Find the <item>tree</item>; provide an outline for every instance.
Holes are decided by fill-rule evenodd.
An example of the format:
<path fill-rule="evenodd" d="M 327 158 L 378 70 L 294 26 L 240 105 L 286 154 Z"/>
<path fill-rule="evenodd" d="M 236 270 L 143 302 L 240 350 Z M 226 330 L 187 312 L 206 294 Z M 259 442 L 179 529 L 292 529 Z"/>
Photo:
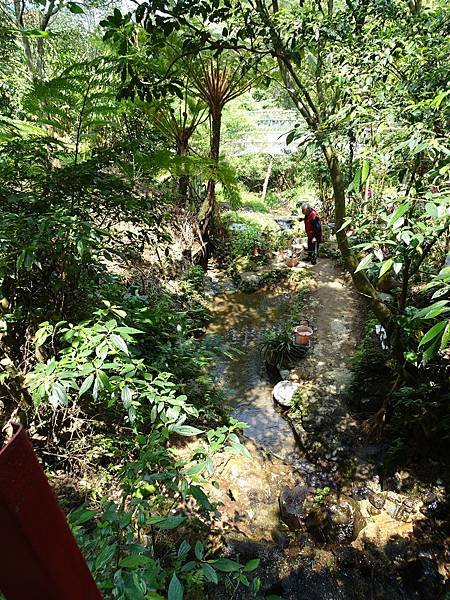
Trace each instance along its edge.
<path fill-rule="evenodd" d="M 220 155 L 221 130 L 223 110 L 227 104 L 245 93 L 252 84 L 247 71 L 231 60 L 230 56 L 221 53 L 216 56 L 201 56 L 199 69 L 193 72 L 193 85 L 200 97 L 207 105 L 209 109 L 210 127 L 210 158 L 218 166 Z M 206 251 L 208 246 L 210 223 L 216 209 L 215 196 L 215 188 L 216 182 L 215 178 L 210 178 L 207 183 L 206 195 L 198 216 Z"/>

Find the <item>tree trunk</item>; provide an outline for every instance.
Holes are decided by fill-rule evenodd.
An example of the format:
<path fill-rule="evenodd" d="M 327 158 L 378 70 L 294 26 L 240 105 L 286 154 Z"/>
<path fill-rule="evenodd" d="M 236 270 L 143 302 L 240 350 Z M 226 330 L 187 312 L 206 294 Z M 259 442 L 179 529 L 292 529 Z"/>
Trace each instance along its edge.
<path fill-rule="evenodd" d="M 368 299 L 371 308 L 385 329 L 390 325 L 393 316 L 391 311 L 387 305 L 380 300 L 378 292 L 370 282 L 363 271 L 355 272 L 357 267 L 358 263 L 349 245 L 345 229 L 343 231 L 341 228 L 345 220 L 346 202 L 345 193 L 345 188 L 339 163 L 335 150 L 329 145 L 322 145 L 322 150 L 326 160 L 329 170 L 333 189 L 335 206 L 335 218 L 336 236 L 340 252 L 346 266 L 350 273 L 356 289 L 364 296 Z"/>
<path fill-rule="evenodd" d="M 262 196 L 262 200 L 264 201 L 266 197 L 267 193 L 270 176 L 272 171 L 273 163 L 273 159 L 271 156 L 270 161 L 266 172 L 265 179 L 263 185 Z"/>
<path fill-rule="evenodd" d="M 200 264 L 206 268 L 208 259 L 211 252 L 211 239 L 210 237 L 211 225 L 216 206 L 215 201 L 215 193 L 216 179 L 212 176 L 208 181 L 206 191 L 206 196 L 198 215 L 199 224 L 202 235 L 203 247 L 203 256 Z M 211 112 L 211 133 L 210 156 L 213 162 L 217 164 L 219 160 L 220 148 L 222 108 Z"/>
<path fill-rule="evenodd" d="M 184 174 L 179 177 L 178 183 L 178 203 L 180 207 L 186 207 L 187 202 L 188 198 L 189 180 L 188 175 Z M 185 157 L 188 155 L 189 147 L 189 136 L 185 130 L 183 130 L 177 140 L 177 148 L 176 146 L 177 155 L 181 157 Z"/>
<path fill-rule="evenodd" d="M 34 65 L 32 47 L 31 49 L 30 39 L 22 32 L 25 28 L 23 19 L 24 13 L 24 5 L 18 0 L 14 0 L 14 12 L 17 25 L 18 29 L 22 31 L 21 36 L 22 45 L 24 52 L 25 59 L 30 76 L 34 81 L 36 75 Z"/>

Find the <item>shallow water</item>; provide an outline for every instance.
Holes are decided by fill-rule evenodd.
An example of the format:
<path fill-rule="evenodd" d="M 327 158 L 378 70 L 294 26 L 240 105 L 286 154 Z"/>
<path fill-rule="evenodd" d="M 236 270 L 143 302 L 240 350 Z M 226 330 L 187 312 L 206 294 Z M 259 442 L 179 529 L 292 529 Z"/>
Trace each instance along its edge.
<path fill-rule="evenodd" d="M 295 464 L 301 457 L 291 427 L 273 401 L 272 394 L 273 387 L 269 381 L 260 348 L 264 332 L 274 328 L 282 327 L 291 314 L 292 292 L 287 284 L 279 284 L 269 289 L 261 290 L 250 294 L 239 292 L 215 296 L 210 305 L 215 317 L 208 331 L 213 334 L 220 334 L 225 340 L 243 353 L 233 360 L 225 359 L 217 364 L 216 376 L 226 392 L 233 410 L 234 417 L 247 423 L 249 427 L 244 433 L 249 437 L 286 461 Z"/>

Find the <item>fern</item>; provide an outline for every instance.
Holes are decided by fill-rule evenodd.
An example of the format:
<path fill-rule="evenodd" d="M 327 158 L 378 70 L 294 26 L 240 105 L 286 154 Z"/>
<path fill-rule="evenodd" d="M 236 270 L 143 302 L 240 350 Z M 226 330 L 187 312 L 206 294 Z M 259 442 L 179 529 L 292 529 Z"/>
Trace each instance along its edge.
<path fill-rule="evenodd" d="M 118 124 L 122 109 L 116 98 L 115 90 L 117 81 L 117 75 L 109 59 L 103 57 L 92 61 L 78 63 L 66 70 L 58 77 L 43 83 L 36 83 L 24 101 L 25 107 L 39 125 L 44 126 L 51 129 L 54 136 L 64 140 L 67 148 L 72 154 L 74 162 L 77 163 L 82 152 L 87 153 L 87 145 L 83 142 L 88 139 L 92 140 L 99 137 L 104 129 Z"/>

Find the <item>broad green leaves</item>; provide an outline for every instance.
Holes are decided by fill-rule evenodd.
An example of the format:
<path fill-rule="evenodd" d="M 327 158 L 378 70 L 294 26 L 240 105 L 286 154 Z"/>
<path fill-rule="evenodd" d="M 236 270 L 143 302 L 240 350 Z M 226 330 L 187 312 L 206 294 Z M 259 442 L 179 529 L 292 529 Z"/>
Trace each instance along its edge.
<path fill-rule="evenodd" d="M 368 269 L 372 264 L 373 262 L 373 258 L 371 254 L 369 254 L 362 259 L 355 270 L 355 272 L 357 272 Z"/>
<path fill-rule="evenodd" d="M 184 590 L 182 584 L 175 573 L 174 573 L 170 582 L 168 590 L 168 600 L 183 600 L 184 594 Z"/>
<path fill-rule="evenodd" d="M 448 322 L 443 321 L 434 325 L 423 337 L 420 342 L 419 347 L 421 347 L 429 343 L 442 334 L 445 328 L 448 327 Z"/>
<path fill-rule="evenodd" d="M 399 206 L 394 212 L 389 219 L 387 223 L 388 228 L 392 227 L 394 229 L 398 228 L 403 223 L 402 219 L 403 217 L 411 207 L 411 202 L 405 202 Z"/>

